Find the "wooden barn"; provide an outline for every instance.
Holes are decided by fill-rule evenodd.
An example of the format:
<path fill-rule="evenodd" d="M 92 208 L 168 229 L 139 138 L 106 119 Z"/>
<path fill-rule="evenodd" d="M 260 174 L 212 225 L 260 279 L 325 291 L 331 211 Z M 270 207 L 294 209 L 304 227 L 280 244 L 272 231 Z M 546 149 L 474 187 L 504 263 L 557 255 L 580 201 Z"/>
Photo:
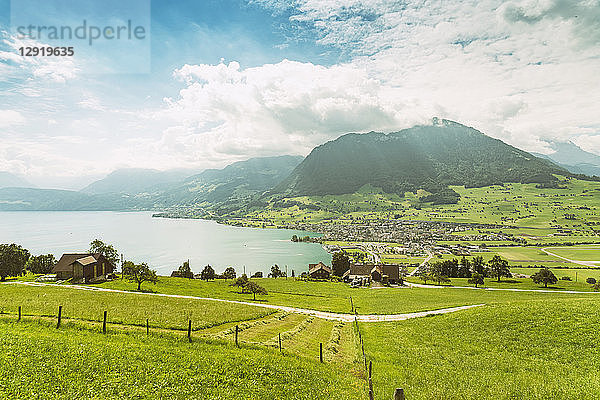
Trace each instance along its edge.
<path fill-rule="evenodd" d="M 319 264 L 309 264 L 309 276 L 313 279 L 329 279 L 331 275 L 332 271 L 332 269 L 326 265 L 321 262 L 317 263 Z"/>
<path fill-rule="evenodd" d="M 60 259 L 53 268 L 52 273 L 56 274 L 59 280 L 71 279 L 75 282 L 92 282 L 97 280 L 106 278 L 107 274 L 112 274 L 116 267 L 110 262 L 100 253 L 68 253 L 62 255 Z"/>

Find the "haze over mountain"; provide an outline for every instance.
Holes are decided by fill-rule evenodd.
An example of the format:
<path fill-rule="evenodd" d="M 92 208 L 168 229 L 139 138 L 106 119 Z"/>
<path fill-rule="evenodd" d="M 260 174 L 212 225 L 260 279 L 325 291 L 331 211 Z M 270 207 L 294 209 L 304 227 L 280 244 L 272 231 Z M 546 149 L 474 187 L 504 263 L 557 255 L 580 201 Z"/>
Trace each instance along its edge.
<path fill-rule="evenodd" d="M 12 174 L 8 172 L 0 171 L 0 188 L 15 187 L 33 187 L 33 185 L 26 180 L 16 175 Z"/>
<path fill-rule="evenodd" d="M 532 153 L 539 157 L 546 158 L 563 167 L 569 171 L 576 174 L 583 174 L 591 176 L 600 176 L 600 156 L 586 151 L 575 144 L 571 142 L 548 142 L 554 153 L 548 154 L 542 154 Z"/>
<path fill-rule="evenodd" d="M 272 188 L 283 181 L 298 165 L 303 160 L 303 156 L 295 156 L 286 155 L 282 156 L 254 158 L 234 163 L 222 169 L 210 169 L 186 179 L 182 185 L 171 188 L 161 196 L 158 201 L 162 204 L 170 204 L 191 205 L 205 203 L 229 203 L 234 206 L 241 201 L 246 201 Z"/>
<path fill-rule="evenodd" d="M 94 182 L 80 191 L 84 193 L 91 194 L 122 193 L 133 194 L 159 190 L 165 186 L 183 181 L 187 177 L 195 173 L 191 170 L 172 170 L 162 171 L 151 169 L 128 168 L 114 171 L 102 179 Z"/>
<path fill-rule="evenodd" d="M 276 157 L 255 158 L 232 164 L 220 170 L 211 169 L 183 180 L 178 174 L 183 172 L 168 171 L 164 174 L 159 171 L 138 169 L 117 171 L 106 178 L 95 183 L 82 192 L 63 190 L 10 188 L 0 189 L 0 210 L 159 210 L 165 207 L 203 205 L 220 203 L 237 205 L 241 201 L 246 201 L 265 192 L 279 183 L 303 160 L 302 156 L 278 156 Z"/>
<path fill-rule="evenodd" d="M 315 148 L 284 182 L 272 191 L 287 196 L 341 194 L 354 193 L 366 184 L 380 188 L 389 193 L 402 193 L 422 189 L 434 193 L 448 193 L 447 185 L 464 185 L 468 187 L 477 187 L 508 182 L 535 183 L 547 184 L 556 180 L 553 174 L 570 174 L 554 164 L 484 134 L 472 128 L 451 121 L 435 119 L 433 126 L 419 126 L 388 134 L 373 132 L 365 134 L 347 134 Z"/>

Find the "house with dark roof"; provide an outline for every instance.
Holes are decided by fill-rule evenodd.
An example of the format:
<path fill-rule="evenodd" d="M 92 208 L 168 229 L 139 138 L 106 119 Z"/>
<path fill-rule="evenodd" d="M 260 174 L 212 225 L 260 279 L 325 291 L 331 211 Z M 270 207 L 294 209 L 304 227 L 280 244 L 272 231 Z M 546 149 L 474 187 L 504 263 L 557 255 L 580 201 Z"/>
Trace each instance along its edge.
<path fill-rule="evenodd" d="M 371 278 L 371 271 L 374 265 L 370 264 L 357 264 L 351 263 L 349 268 L 342 276 L 345 282 L 350 282 L 356 279 L 366 280 L 366 284 Z"/>
<path fill-rule="evenodd" d="M 309 264 L 309 276 L 313 279 L 329 279 L 331 275 L 332 271 L 332 269 L 326 265 L 321 262 L 317 263 L 319 264 Z"/>
<path fill-rule="evenodd" d="M 57 274 L 57 279 L 62 280 L 72 279 L 75 282 L 92 282 L 101 279 L 114 272 L 115 266 L 100 253 L 67 253 L 62 255 L 60 259 L 52 269 L 52 273 Z"/>
<path fill-rule="evenodd" d="M 350 268 L 342 276 L 347 283 L 359 279 L 369 281 L 381 282 L 385 284 L 390 283 L 395 284 L 401 282 L 400 266 L 392 264 L 350 264 Z"/>

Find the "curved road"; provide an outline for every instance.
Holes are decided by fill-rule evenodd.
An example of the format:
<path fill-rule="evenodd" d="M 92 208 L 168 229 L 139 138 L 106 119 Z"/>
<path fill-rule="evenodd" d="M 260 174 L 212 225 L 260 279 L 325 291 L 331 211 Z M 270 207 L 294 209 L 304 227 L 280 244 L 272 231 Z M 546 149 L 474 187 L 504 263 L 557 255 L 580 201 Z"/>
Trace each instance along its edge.
<path fill-rule="evenodd" d="M 6 282 L 3 284 L 17 284 L 41 287 L 47 286 L 68 288 L 81 290 L 107 292 L 139 295 L 202 300 L 222 302 L 267 308 L 288 312 L 307 314 L 322 319 L 352 322 L 356 319 L 361 322 L 376 322 L 399 321 L 432 315 L 444 314 L 476 307 L 483 306 L 484 304 L 469 305 L 428 311 L 408 313 L 403 314 L 361 315 L 355 316 L 351 314 L 335 313 L 277 305 L 238 301 L 213 298 L 191 296 L 170 294 L 135 292 L 113 289 L 75 285 L 59 285 L 35 282 Z"/>
<path fill-rule="evenodd" d="M 598 266 L 595 262 L 591 261 L 582 261 L 569 259 L 551 252 L 547 250 L 555 247 L 549 247 L 547 248 L 542 248 L 541 250 L 545 253 L 551 256 L 559 258 L 572 263 L 590 267 L 594 268 L 598 268 Z"/>

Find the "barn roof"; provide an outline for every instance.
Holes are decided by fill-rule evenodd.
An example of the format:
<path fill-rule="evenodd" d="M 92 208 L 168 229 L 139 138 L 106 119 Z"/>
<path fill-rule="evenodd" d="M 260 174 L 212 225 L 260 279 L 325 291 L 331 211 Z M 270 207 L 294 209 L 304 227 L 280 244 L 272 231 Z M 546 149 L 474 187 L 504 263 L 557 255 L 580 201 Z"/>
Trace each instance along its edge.
<path fill-rule="evenodd" d="M 72 271 L 72 264 L 78 260 L 82 265 L 88 265 L 96 261 L 100 258 L 101 254 L 99 253 L 91 254 L 93 253 L 64 253 L 61 257 L 57 263 L 53 268 L 51 273 L 66 272 Z M 81 262 L 85 259 L 85 263 Z"/>
<path fill-rule="evenodd" d="M 95 257 L 93 256 L 86 256 L 88 257 L 81 258 L 76 260 L 75 262 L 76 262 L 84 266 L 85 266 L 96 263 L 97 261 Z"/>
<path fill-rule="evenodd" d="M 320 269 L 322 269 L 330 273 L 332 272 L 332 269 L 326 265 L 321 262 L 317 263 L 319 264 L 309 264 L 309 274 L 311 274 L 316 271 Z"/>

